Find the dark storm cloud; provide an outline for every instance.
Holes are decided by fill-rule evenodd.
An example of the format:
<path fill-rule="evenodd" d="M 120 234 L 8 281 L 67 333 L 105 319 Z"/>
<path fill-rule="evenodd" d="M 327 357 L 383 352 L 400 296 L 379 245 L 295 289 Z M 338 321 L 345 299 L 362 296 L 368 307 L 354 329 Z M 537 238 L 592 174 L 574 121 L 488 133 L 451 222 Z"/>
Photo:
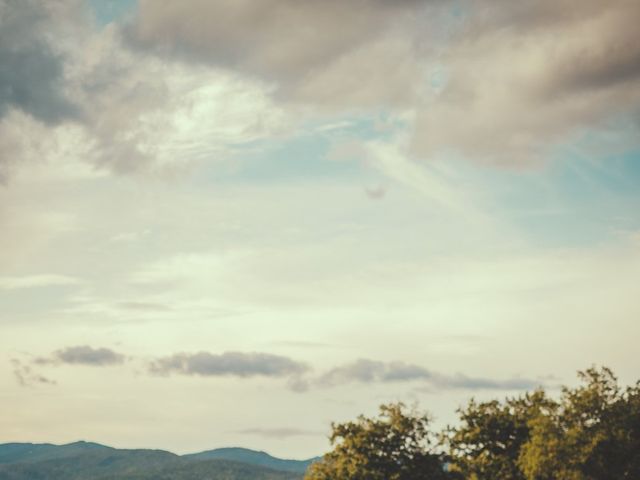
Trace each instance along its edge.
<path fill-rule="evenodd" d="M 210 376 L 225 376 L 248 377 L 258 376 L 275 377 L 287 377 L 301 374 L 309 369 L 305 364 L 284 356 L 262 353 L 227 352 L 220 354 L 214 354 L 207 352 L 199 352 L 195 353 L 180 353 L 157 359 L 151 363 L 149 370 L 154 374 L 165 375 L 173 373 L 187 375 Z"/>
<path fill-rule="evenodd" d="M 29 0 L 0 0 L 0 118 L 13 108 L 20 110 L 47 124 L 55 124 L 64 120 L 78 118 L 78 109 L 66 96 L 64 90 L 64 58 L 52 48 L 45 35 L 48 19 L 43 3 Z"/>
<path fill-rule="evenodd" d="M 108 348 L 96 348 L 86 345 L 80 346 L 72 346 L 61 349 L 54 352 L 48 357 L 40 357 L 33 362 L 41 365 L 52 364 L 58 365 L 62 364 L 96 366 L 107 366 L 116 365 L 124 363 L 127 357 Z"/>

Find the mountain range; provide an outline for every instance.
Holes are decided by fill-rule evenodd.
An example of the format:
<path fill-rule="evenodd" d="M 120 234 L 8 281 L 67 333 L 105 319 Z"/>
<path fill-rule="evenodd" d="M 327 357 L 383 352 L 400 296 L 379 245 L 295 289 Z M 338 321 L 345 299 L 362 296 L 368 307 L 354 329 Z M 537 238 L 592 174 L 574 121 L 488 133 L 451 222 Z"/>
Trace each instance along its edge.
<path fill-rule="evenodd" d="M 80 441 L 63 445 L 23 443 L 0 444 L 0 480 L 188 480 L 301 480 L 308 466 L 318 458 L 303 460 L 290 460 L 273 457 L 265 452 L 239 448 L 223 448 L 180 456 L 164 450 L 136 449 L 118 449 L 91 442 Z"/>

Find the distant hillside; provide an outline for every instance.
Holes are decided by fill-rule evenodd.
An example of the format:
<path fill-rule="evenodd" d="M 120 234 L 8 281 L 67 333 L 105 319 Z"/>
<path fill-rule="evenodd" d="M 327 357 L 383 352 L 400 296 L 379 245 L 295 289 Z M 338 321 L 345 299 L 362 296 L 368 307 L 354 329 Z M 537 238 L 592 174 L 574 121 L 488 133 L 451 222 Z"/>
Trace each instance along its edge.
<path fill-rule="evenodd" d="M 110 447 L 105 446 L 95 443 L 81 441 L 64 445 L 21 443 L 16 443 L 0 444 L 0 464 L 23 462 L 34 462 L 71 457 L 90 452 L 115 450 Z"/>
<path fill-rule="evenodd" d="M 281 460 L 262 452 L 243 449 L 222 449 L 190 455 L 179 456 L 167 451 L 155 450 L 123 450 L 86 442 L 77 442 L 65 445 L 11 443 L 0 445 L 0 480 L 200 480 L 204 478 L 208 480 L 300 480 L 310 461 Z M 280 465 L 286 468 L 275 468 L 269 465 Z M 246 461 L 238 460 L 243 457 Z M 227 457 L 234 456 L 234 460 Z"/>
<path fill-rule="evenodd" d="M 245 463 L 253 465 L 262 466 L 277 470 L 301 473 L 304 473 L 310 464 L 314 462 L 317 458 L 305 460 L 292 460 L 276 458 L 263 451 L 258 451 L 242 448 L 222 448 L 183 456 L 184 458 L 204 460 L 217 459 L 222 459 Z"/>
<path fill-rule="evenodd" d="M 191 462 L 157 471 L 123 476 L 116 476 L 100 477 L 99 480 L 135 480 L 254 480 L 301 480 L 304 475 L 299 473 L 280 471 L 258 466 L 225 460 L 218 459 Z"/>

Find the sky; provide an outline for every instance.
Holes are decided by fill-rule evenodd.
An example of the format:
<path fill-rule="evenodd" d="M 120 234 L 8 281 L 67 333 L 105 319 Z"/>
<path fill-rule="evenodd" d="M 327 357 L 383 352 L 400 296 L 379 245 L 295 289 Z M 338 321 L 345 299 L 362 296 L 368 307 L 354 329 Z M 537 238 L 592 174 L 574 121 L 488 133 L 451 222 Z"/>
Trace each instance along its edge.
<path fill-rule="evenodd" d="M 239 445 L 290 458 L 305 458 L 326 452 L 331 422 L 375 414 L 380 403 L 400 400 L 432 413 L 437 428 L 456 421 L 455 410 L 472 398 L 504 398 L 541 386 L 552 392 L 576 383 L 576 372 L 600 364 L 614 369 L 623 384 L 639 380 L 640 309 L 640 4 L 635 0 L 541 0 L 533 3 L 496 0 L 186 0 L 0 0 L 0 440 L 62 443 L 85 439 L 124 448 L 160 448 L 182 453 Z"/>

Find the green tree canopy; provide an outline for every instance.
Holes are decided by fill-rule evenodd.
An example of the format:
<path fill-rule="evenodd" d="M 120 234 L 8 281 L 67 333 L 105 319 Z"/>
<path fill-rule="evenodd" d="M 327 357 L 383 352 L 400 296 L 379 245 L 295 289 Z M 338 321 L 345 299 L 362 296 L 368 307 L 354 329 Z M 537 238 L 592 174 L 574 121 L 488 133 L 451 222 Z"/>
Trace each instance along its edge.
<path fill-rule="evenodd" d="M 380 415 L 376 418 L 358 417 L 356 421 L 339 424 L 332 424 L 332 433 L 330 439 L 334 449 L 325 455 L 322 460 L 312 465 L 305 478 L 309 480 L 440 480 L 450 478 L 446 471 L 443 456 L 434 451 L 435 437 L 429 430 L 430 421 L 429 417 L 408 409 L 401 403 L 380 406 Z"/>
<path fill-rule="evenodd" d="M 625 388 L 620 387 L 612 371 L 606 368 L 592 368 L 578 374 L 582 384 L 574 388 L 563 388 L 559 395 L 551 398 L 541 389 L 502 401 L 478 402 L 472 399 L 467 406 L 458 410 L 460 421 L 456 426 L 447 428 L 439 437 L 439 442 L 431 430 L 429 417 L 407 409 L 402 403 L 383 405 L 377 418 L 358 417 L 356 421 L 333 425 L 331 440 L 334 449 L 310 468 L 306 480 L 428 480 L 453 479 L 478 480 L 640 480 L 640 382 Z"/>
<path fill-rule="evenodd" d="M 611 370 L 592 368 L 578 374 L 583 384 L 575 388 L 563 388 L 559 400 L 550 399 L 542 389 L 517 398 L 507 398 L 504 402 L 496 401 L 478 403 L 472 400 L 466 408 L 459 410 L 460 424 L 448 430 L 444 437 L 449 446 L 453 470 L 460 472 L 466 480 L 604 480 L 640 479 L 640 383 L 622 390 Z"/>
<path fill-rule="evenodd" d="M 640 383 L 622 390 L 612 371 L 606 368 L 598 369 L 593 368 L 579 373 L 584 385 L 574 389 L 564 388 L 560 401 L 551 414 L 533 419 L 530 423 L 532 439 L 524 445 L 520 454 L 519 464 L 527 480 L 607 480 L 640 479 Z"/>
<path fill-rule="evenodd" d="M 530 439 L 530 421 L 553 410 L 556 404 L 547 397 L 544 391 L 539 390 L 517 398 L 508 398 L 503 402 L 495 400 L 479 403 L 472 399 L 466 407 L 458 410 L 460 421 L 459 427 L 447 429 L 443 439 L 449 446 L 453 469 L 462 473 L 464 478 L 475 480 L 526 480 L 517 463 L 521 449 Z"/>

